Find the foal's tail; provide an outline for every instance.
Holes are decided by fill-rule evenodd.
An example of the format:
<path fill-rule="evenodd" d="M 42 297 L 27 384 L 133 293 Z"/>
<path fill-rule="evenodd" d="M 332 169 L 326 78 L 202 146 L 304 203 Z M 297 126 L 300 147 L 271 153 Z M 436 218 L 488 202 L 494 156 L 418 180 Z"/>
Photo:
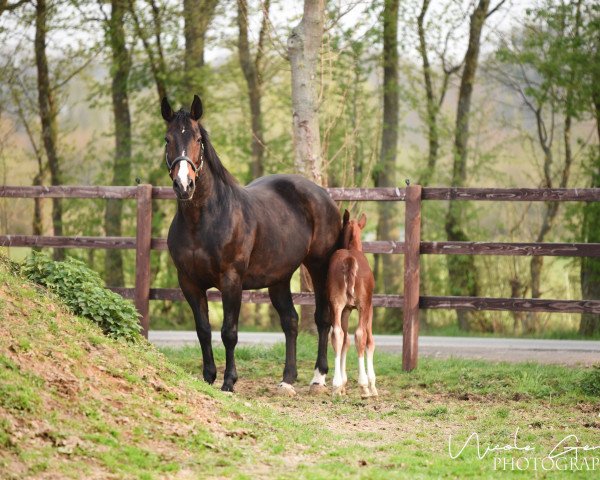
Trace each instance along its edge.
<path fill-rule="evenodd" d="M 356 276 L 358 269 L 358 264 L 356 260 L 352 257 L 347 257 L 343 262 L 343 266 L 344 276 L 346 287 L 346 293 L 349 301 L 354 301 L 354 295 Z"/>

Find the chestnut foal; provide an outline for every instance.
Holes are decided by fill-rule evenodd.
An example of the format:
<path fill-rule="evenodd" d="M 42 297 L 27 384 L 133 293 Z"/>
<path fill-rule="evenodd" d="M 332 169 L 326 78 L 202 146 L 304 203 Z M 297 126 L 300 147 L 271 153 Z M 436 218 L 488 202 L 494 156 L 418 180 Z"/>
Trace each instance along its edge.
<path fill-rule="evenodd" d="M 372 298 L 374 286 L 374 277 L 368 262 L 362 251 L 361 232 L 366 223 L 366 217 L 363 213 L 359 220 L 350 220 L 347 209 L 343 215 L 342 248 L 336 251 L 330 261 L 327 282 L 327 292 L 330 309 L 332 328 L 331 340 L 335 354 L 335 372 L 333 380 L 333 395 L 344 395 L 347 381 L 346 368 L 346 357 L 350 344 L 348 332 L 348 319 L 352 310 L 357 308 L 359 315 L 359 321 L 355 336 L 355 344 L 358 352 L 359 370 L 358 382 L 361 390 L 361 396 L 365 398 L 378 395 L 375 385 L 376 378 L 373 366 L 374 342 L 372 331 L 372 321 L 373 315 Z M 367 368 L 365 373 L 364 357 L 365 345 L 367 352 Z"/>

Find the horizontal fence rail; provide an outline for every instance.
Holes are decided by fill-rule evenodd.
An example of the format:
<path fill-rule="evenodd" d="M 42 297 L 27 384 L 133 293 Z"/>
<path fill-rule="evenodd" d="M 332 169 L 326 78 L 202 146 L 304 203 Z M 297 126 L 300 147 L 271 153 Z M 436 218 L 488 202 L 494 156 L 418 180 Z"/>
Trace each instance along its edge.
<path fill-rule="evenodd" d="M 438 201 L 557 202 L 576 201 L 585 202 L 600 201 L 600 189 L 460 188 L 423 187 L 416 185 L 405 188 L 328 188 L 328 192 L 334 201 L 400 201 L 405 203 L 406 216 L 405 227 L 406 242 L 380 240 L 362 243 L 365 253 L 390 254 L 405 254 L 404 295 L 374 295 L 373 303 L 375 307 L 402 308 L 404 313 L 403 369 L 412 370 L 417 365 L 419 309 L 443 309 L 600 314 L 600 300 L 573 300 L 432 296 L 421 296 L 419 291 L 420 275 L 419 271 L 420 255 L 478 255 L 525 256 L 600 257 L 600 243 L 547 243 L 420 241 L 421 201 Z M 172 187 L 133 186 L 0 186 L 0 198 L 60 198 L 137 200 L 137 237 L 108 237 L 86 236 L 62 237 L 26 235 L 0 235 L 0 247 L 29 247 L 131 249 L 136 250 L 136 288 L 111 287 L 112 290 L 134 301 L 140 314 L 143 331 L 146 336 L 149 326 L 148 308 L 150 300 L 184 301 L 180 288 L 150 288 L 150 250 L 167 251 L 166 238 L 151 238 L 151 200 L 176 199 Z M 271 303 L 266 291 L 244 291 L 242 301 L 254 303 Z M 296 305 L 314 305 L 314 293 L 302 292 L 291 294 Z M 208 290 L 208 301 L 221 301 L 220 291 Z"/>
<path fill-rule="evenodd" d="M 512 243 L 490 242 L 429 242 L 421 241 L 420 246 L 420 254 L 456 255 L 527 256 L 558 256 L 581 257 L 600 257 L 600 243 Z M 0 235 L 0 247 L 43 247 L 66 248 L 136 249 L 136 237 L 96 237 L 92 236 L 66 237 L 22 235 Z M 391 254 L 404 254 L 404 242 L 386 241 L 371 241 L 362 243 L 364 253 Z M 167 238 L 151 238 L 151 250 L 167 251 Z"/>

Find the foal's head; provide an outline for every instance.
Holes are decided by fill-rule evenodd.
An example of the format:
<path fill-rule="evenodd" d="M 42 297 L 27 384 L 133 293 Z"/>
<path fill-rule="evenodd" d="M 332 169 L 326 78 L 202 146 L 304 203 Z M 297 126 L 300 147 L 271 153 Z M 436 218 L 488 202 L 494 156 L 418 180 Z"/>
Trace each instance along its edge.
<path fill-rule="evenodd" d="M 356 249 L 362 252 L 361 232 L 364 228 L 366 224 L 366 216 L 363 212 L 359 220 L 350 220 L 350 215 L 347 209 L 345 210 L 343 218 L 342 238 L 343 240 L 342 248 L 347 249 Z"/>
<path fill-rule="evenodd" d="M 182 109 L 178 112 L 173 111 L 166 97 L 162 99 L 161 108 L 162 115 L 167 124 L 167 130 L 165 138 L 165 159 L 169 174 L 173 182 L 173 188 L 178 198 L 182 200 L 188 200 L 192 198 L 196 184 L 196 178 L 202 173 L 204 166 L 204 141 L 199 121 L 202 115 L 202 104 L 200 99 L 196 94 L 189 113 Z"/>

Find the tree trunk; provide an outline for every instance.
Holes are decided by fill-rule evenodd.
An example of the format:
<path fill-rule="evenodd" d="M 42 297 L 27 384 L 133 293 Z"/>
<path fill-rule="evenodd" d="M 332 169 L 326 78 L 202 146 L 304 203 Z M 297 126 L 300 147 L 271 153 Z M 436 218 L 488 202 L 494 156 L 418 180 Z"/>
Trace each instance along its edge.
<path fill-rule="evenodd" d="M 54 93 L 50 85 L 49 72 L 46 51 L 47 16 L 48 12 L 46 0 L 38 0 L 36 4 L 36 20 L 35 51 L 37 71 L 38 99 L 39 110 L 42 132 L 42 137 L 50 173 L 51 185 L 61 185 L 61 178 L 59 160 L 57 149 L 57 109 L 54 97 Z M 52 199 L 52 219 L 54 236 L 62 236 L 62 206 L 59 199 Z M 65 258 L 65 253 L 63 249 L 54 249 L 53 255 L 55 260 L 61 260 Z"/>
<path fill-rule="evenodd" d="M 295 166 L 297 171 L 319 184 L 323 185 L 322 158 L 319 127 L 318 108 L 318 63 L 323 34 L 324 14 L 324 0 L 305 0 L 303 17 L 299 24 L 293 28 L 288 41 L 288 51 L 291 64 L 293 133 L 295 160 Z"/>
<path fill-rule="evenodd" d="M 431 0 L 423 0 L 422 9 L 418 17 L 417 21 L 419 41 L 419 51 L 422 61 L 426 96 L 427 116 L 428 142 L 428 156 L 426 169 L 420 180 L 420 184 L 424 186 L 428 185 L 431 179 L 437 161 L 439 146 L 439 135 L 438 131 L 437 118 L 439 107 L 434 95 L 431 68 L 428 57 L 426 40 L 425 36 L 424 19 Z"/>
<path fill-rule="evenodd" d="M 398 186 L 396 178 L 398 139 L 399 107 L 399 63 L 397 35 L 399 0 L 386 0 L 384 5 L 383 20 L 383 119 L 380 157 L 375 176 L 375 187 L 394 187 Z M 379 254 L 374 257 L 379 280 L 380 291 L 384 293 L 398 293 L 400 289 L 400 280 L 402 276 L 402 266 L 400 256 Z M 381 240 L 400 240 L 398 203 L 392 202 L 378 202 L 378 213 L 377 238 Z M 384 321 L 389 327 L 399 329 L 401 324 L 401 310 L 395 309 L 384 309 Z"/>
<path fill-rule="evenodd" d="M 251 172 L 252 180 L 264 175 L 263 161 L 265 150 L 261 107 L 262 95 L 262 64 L 264 41 L 268 26 L 268 17 L 270 5 L 270 0 L 266 0 L 263 5 L 263 18 L 257 48 L 256 56 L 252 60 L 248 37 L 248 9 L 246 0 L 238 0 L 238 25 L 239 29 L 238 44 L 238 51 L 241 67 L 247 84 L 250 108 L 252 136 L 251 145 L 252 155 Z"/>
<path fill-rule="evenodd" d="M 452 183 L 452 187 L 462 187 L 466 184 L 470 109 L 474 82 L 478 63 L 482 29 L 486 19 L 490 0 L 480 0 L 470 19 L 469 41 L 460 85 L 455 128 L 454 157 Z M 473 256 L 448 255 L 447 261 L 449 280 L 450 295 L 460 295 L 479 296 L 479 288 L 476 269 Z M 468 239 L 463 227 L 462 207 L 460 202 L 450 202 L 445 228 L 449 241 L 467 241 Z M 457 310 L 459 329 L 464 330 L 470 330 L 470 312 Z"/>
<path fill-rule="evenodd" d="M 183 0 L 184 33 L 185 41 L 185 52 L 184 63 L 185 71 L 184 84 L 187 90 L 186 95 L 203 94 L 202 69 L 204 65 L 204 55 L 206 34 L 210 23 L 214 15 L 218 0 Z"/>
<path fill-rule="evenodd" d="M 581 280 L 582 299 L 600 300 L 600 258 L 588 257 L 582 257 L 580 276 Z M 584 207 L 584 214 L 582 226 L 582 241 L 592 243 L 600 243 L 600 202 L 588 202 Z M 589 336 L 600 333 L 600 314 L 583 314 L 580 321 L 579 334 Z M 595 158 L 592 173 L 591 187 L 596 188 L 600 188 L 600 145 Z M 593 101 L 594 103 L 598 140 L 600 143 L 600 88 L 597 87 L 598 91 L 594 95 Z"/>
<path fill-rule="evenodd" d="M 115 136 L 115 153 L 114 157 L 112 185 L 126 185 L 130 184 L 131 164 L 131 123 L 128 99 L 128 82 L 131 65 L 130 53 L 127 49 L 124 22 L 124 18 L 127 7 L 127 0 L 112 0 L 111 16 L 108 27 L 108 42 L 112 51 L 112 66 L 111 71 L 113 76 L 111 86 Z M 124 286 L 123 257 L 120 250 L 108 250 L 105 259 L 105 278 L 108 286 Z M 122 216 L 123 204 L 122 200 L 107 200 L 105 215 L 105 230 L 107 236 L 122 236 Z"/>
<path fill-rule="evenodd" d="M 324 0 L 305 0 L 303 17 L 298 25 L 292 29 L 288 42 L 288 53 L 291 65 L 293 138 L 296 171 L 322 186 L 325 177 L 322 171 L 322 156 L 320 138 L 318 111 L 318 63 L 323 34 L 324 16 Z M 314 318 L 314 307 L 302 306 L 300 320 L 300 329 L 306 331 L 315 331 Z M 308 274 L 303 266 L 301 272 L 301 290 L 310 292 L 311 288 Z"/>

